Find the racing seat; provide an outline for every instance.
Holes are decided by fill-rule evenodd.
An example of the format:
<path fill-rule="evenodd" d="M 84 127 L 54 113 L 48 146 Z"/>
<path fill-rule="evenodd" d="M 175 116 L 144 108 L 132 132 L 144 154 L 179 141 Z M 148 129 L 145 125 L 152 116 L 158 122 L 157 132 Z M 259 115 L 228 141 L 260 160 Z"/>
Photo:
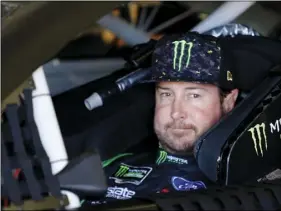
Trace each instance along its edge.
<path fill-rule="evenodd" d="M 201 170 L 213 181 L 223 185 L 239 184 L 247 182 L 256 181 L 270 172 L 281 167 L 281 136 L 281 76 L 276 76 L 267 78 L 243 100 L 236 107 L 233 111 L 226 116 L 197 141 L 195 149 L 195 156 Z M 281 71 L 281 67 L 276 67 L 275 71 Z"/>
<path fill-rule="evenodd" d="M 281 79 L 281 44 L 279 41 L 273 42 L 266 38 L 258 38 L 252 39 L 248 37 L 244 38 L 238 36 L 234 41 L 227 44 L 229 49 L 230 55 L 228 55 L 227 69 L 233 70 L 237 81 L 236 87 L 242 92 L 247 91 L 247 96 L 239 102 L 233 110 L 222 118 L 219 122 L 206 132 L 197 142 L 194 151 L 200 169 L 213 181 L 223 185 L 238 184 L 255 181 L 264 176 L 272 171 L 281 167 L 281 157 L 280 153 L 281 149 L 280 135 L 281 123 L 281 97 L 280 93 Z"/>

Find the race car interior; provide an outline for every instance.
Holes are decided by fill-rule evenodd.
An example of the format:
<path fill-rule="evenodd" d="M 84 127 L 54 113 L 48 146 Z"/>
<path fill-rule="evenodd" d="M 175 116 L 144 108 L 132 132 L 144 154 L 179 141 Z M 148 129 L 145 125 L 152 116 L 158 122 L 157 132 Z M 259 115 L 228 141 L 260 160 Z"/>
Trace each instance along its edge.
<path fill-rule="evenodd" d="M 55 116 L 60 129 L 62 138 L 56 142 L 49 144 L 42 138 L 36 112 L 34 89 L 40 86 L 34 81 L 18 96 L 19 102 L 6 104 L 1 116 L 1 192 L 2 210 L 170 210 L 281 210 L 281 179 L 268 180 L 267 175 L 281 167 L 281 41 L 265 39 L 251 29 L 239 24 L 227 24 L 204 33 L 221 37 L 220 44 L 231 50 L 224 64 L 225 71 L 221 73 L 221 82 L 232 88 L 234 82 L 227 82 L 222 78 L 231 77 L 239 89 L 239 96 L 234 109 L 196 141 L 194 155 L 200 169 L 215 185 L 206 189 L 193 191 L 152 195 L 150 198 L 123 200 L 102 204 L 90 203 L 101 199 L 106 195 L 108 186 L 103 166 L 104 161 L 121 153 L 155 151 L 158 147 L 158 143 L 150 140 L 155 139 L 153 125 L 155 84 L 139 82 L 146 77 L 151 66 L 151 56 L 156 40 L 153 38 L 148 41 L 120 50 L 112 49 L 111 53 L 121 55 L 125 61 L 118 70 L 74 88 L 51 96 Z M 57 53 L 44 67 L 48 67 L 57 60 L 61 61 L 90 59 L 88 53 L 77 53 L 75 40 Z M 102 93 L 99 98 L 104 98 L 100 104 L 94 108 L 87 107 L 86 100 L 94 93 Z M 233 35 L 239 37 L 240 33 L 250 36 L 242 36 L 228 44 Z M 192 15 L 193 23 L 199 22 L 197 15 Z M 230 77 L 227 70 L 233 70 Z M 60 147 L 66 152 L 61 154 Z M 180 23 L 177 30 L 182 30 Z M 50 155 L 56 156 L 54 160 Z"/>
<path fill-rule="evenodd" d="M 3 194 L 20 203 L 20 192 L 26 197 L 30 196 L 35 199 L 40 199 L 40 195 L 35 184 L 42 186 L 45 193 L 51 191 L 54 196 L 59 196 L 59 187 L 64 190 L 73 192 L 81 198 L 88 198 L 97 199 L 105 194 L 106 184 L 102 169 L 100 157 L 104 160 L 118 153 L 126 152 L 137 145 L 138 150 L 147 150 L 152 144 L 147 145 L 142 142 L 153 134 L 152 124 L 153 106 L 153 85 L 141 84 L 121 94 L 114 96 L 120 99 L 114 102 L 109 101 L 102 107 L 92 111 L 91 133 L 86 134 L 82 145 L 81 138 L 70 140 L 65 137 L 65 145 L 69 155 L 70 162 L 68 166 L 55 177 L 51 176 L 50 165 L 47 159 L 37 134 L 32 115 L 32 99 L 30 90 L 25 90 L 21 105 L 8 105 L 4 114 L 2 145 L 2 154 L 4 154 L 4 164 L 7 164 L 6 173 L 11 167 L 22 168 L 25 173 L 19 178 L 21 186 L 16 188 L 23 189 L 17 194 L 9 191 L 9 185 L 15 185 L 8 174 L 4 174 L 4 189 Z M 197 143 L 195 153 L 200 169 L 212 180 L 223 186 L 245 184 L 249 181 L 257 180 L 275 169 L 280 168 L 281 164 L 280 150 L 281 146 L 280 138 L 281 94 L 281 87 L 280 66 L 272 67 L 269 63 L 270 70 L 262 81 L 255 81 L 253 90 L 246 90 L 247 94 L 239 100 L 234 110 L 206 133 Z M 42 169 L 35 178 L 31 173 L 32 165 L 41 166 Z M 115 81 L 116 75 L 114 74 L 103 80 Z M 29 158 L 29 162 L 25 163 L 23 158 L 32 155 L 33 159 Z M 83 169 L 87 169 L 87 173 L 83 177 L 80 173 Z M 33 139 L 34 148 L 27 144 Z M 273 55 L 279 49 L 268 51 Z M 22 154 L 14 154 L 13 147 L 16 153 L 18 149 Z M 275 60 L 279 61 L 278 56 L 272 55 Z M 16 163 L 16 157 L 23 162 Z M 99 128 L 109 128 L 106 132 Z M 121 137 L 117 140 L 111 139 L 113 137 Z M 250 165 L 252 171 L 246 171 Z M 5 145 L 10 145 L 8 152 Z M 80 145 L 80 152 L 76 149 Z M 59 122 L 62 113 L 58 116 Z M 36 177 L 40 178 L 39 184 Z M 255 79 L 261 79 L 257 75 Z M 9 155 L 14 159 L 8 159 Z M 33 189 L 27 189 L 31 185 Z M 64 125 L 60 122 L 62 129 Z M 22 132 L 23 137 L 19 136 Z"/>

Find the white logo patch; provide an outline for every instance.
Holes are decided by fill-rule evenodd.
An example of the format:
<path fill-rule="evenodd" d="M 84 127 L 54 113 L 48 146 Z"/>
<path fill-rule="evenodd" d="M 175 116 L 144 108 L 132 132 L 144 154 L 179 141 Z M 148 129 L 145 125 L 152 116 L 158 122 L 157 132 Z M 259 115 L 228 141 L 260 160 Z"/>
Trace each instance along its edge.
<path fill-rule="evenodd" d="M 108 187 L 108 189 L 106 197 L 111 198 L 115 198 L 121 200 L 131 199 L 135 194 L 135 191 L 132 191 L 125 187 L 125 188 L 114 186 L 116 187 Z"/>

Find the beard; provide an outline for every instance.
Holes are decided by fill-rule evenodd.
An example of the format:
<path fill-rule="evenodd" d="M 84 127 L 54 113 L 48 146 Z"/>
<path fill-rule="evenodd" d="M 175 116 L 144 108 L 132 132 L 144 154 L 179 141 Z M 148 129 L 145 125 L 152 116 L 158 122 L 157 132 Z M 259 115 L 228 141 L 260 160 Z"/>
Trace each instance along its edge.
<path fill-rule="evenodd" d="M 159 128 L 155 128 L 155 132 L 158 138 L 160 147 L 161 147 L 171 153 L 179 155 L 192 153 L 193 148 L 194 144 L 197 139 L 198 130 L 197 129 L 194 124 L 187 124 L 181 121 L 182 122 L 179 121 L 175 122 L 171 122 L 166 124 L 162 130 Z"/>
<path fill-rule="evenodd" d="M 154 127 L 154 129 L 155 133 L 158 138 L 160 147 L 173 154 L 180 155 L 184 155 L 191 154 L 193 153 L 193 149 L 196 142 L 204 132 L 206 132 L 208 128 L 207 129 L 203 131 L 199 131 L 197 127 L 195 125 L 188 123 L 183 122 L 185 121 L 174 121 L 166 124 L 163 128 L 159 127 L 160 128 Z M 221 104 L 220 112 L 221 112 L 220 116 L 219 120 L 220 119 L 228 112 L 225 112 Z M 215 121 L 214 124 L 216 123 Z"/>

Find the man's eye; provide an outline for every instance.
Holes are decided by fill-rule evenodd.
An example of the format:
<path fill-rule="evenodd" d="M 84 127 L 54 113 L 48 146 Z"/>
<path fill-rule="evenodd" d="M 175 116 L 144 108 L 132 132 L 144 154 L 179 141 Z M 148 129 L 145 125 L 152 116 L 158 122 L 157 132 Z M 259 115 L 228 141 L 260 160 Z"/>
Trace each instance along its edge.
<path fill-rule="evenodd" d="M 201 96 L 198 94 L 191 94 L 190 96 L 193 98 L 199 98 Z"/>
<path fill-rule="evenodd" d="M 172 95 L 169 93 L 161 93 L 160 96 L 163 97 L 168 97 Z"/>

